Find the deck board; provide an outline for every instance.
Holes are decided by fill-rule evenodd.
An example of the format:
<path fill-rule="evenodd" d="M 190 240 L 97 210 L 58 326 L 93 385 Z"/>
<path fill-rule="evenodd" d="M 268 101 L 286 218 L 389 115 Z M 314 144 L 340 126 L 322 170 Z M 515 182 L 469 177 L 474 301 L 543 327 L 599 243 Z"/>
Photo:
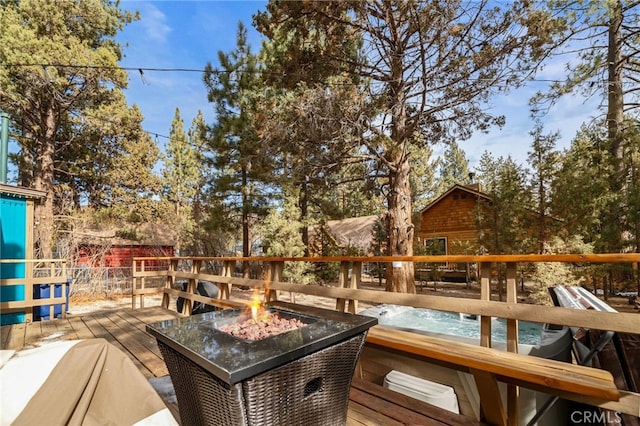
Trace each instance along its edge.
<path fill-rule="evenodd" d="M 25 338 L 26 330 L 26 324 L 19 324 L 14 326 L 8 331 L 6 341 L 2 343 L 5 344 L 9 347 L 13 347 L 18 344 L 23 344 L 20 342 L 24 342 Z M 39 329 L 39 324 L 38 327 Z"/>
<path fill-rule="evenodd" d="M 156 343 L 156 339 L 146 332 L 145 326 L 149 323 L 176 318 L 180 316 L 177 312 L 164 309 L 160 307 L 147 307 L 149 308 L 114 310 L 95 312 L 84 315 L 69 315 L 64 319 L 57 319 L 49 321 L 39 321 L 23 324 L 9 325 L 0 327 L 1 345 L 0 349 L 10 349 L 17 350 L 35 347 L 57 340 L 87 339 L 101 337 L 113 344 L 129 356 L 144 376 L 148 379 L 167 376 L 168 372 Z M 407 424 L 408 418 L 403 421 L 389 416 L 382 412 L 383 407 L 369 406 L 353 398 L 349 403 L 347 426 L 382 426 Z M 165 401 L 176 418 L 179 417 L 177 404 Z M 432 423 L 420 423 L 423 424 L 445 424 L 437 420 Z"/>
<path fill-rule="evenodd" d="M 24 345 L 29 346 L 37 343 L 41 341 L 43 336 L 42 333 L 41 321 L 30 323 L 25 324 L 25 328 Z"/>

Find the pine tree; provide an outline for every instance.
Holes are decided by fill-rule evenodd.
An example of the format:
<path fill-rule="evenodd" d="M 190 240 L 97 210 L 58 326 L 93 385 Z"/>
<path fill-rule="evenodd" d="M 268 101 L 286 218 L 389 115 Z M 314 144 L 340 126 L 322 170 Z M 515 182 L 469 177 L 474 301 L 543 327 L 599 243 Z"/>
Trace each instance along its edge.
<path fill-rule="evenodd" d="M 436 182 L 435 174 L 436 166 L 439 160 L 433 158 L 433 151 L 432 147 L 424 141 L 414 143 L 409 146 L 412 165 L 412 172 L 410 178 L 410 182 L 412 198 L 412 205 L 416 206 L 417 211 L 421 210 L 434 198 Z"/>
<path fill-rule="evenodd" d="M 624 156 L 627 131 L 634 126 L 633 120 L 625 121 L 625 115 L 640 108 L 640 93 L 637 89 L 637 83 L 640 76 L 640 40 L 637 35 L 640 30 L 640 3 L 634 0 L 583 0 L 565 1 L 555 0 L 548 3 L 552 11 L 566 20 L 566 29 L 560 36 L 554 49 L 548 52 L 549 57 L 565 57 L 568 52 L 577 60 L 567 62 L 566 80 L 553 84 L 549 91 L 539 93 L 531 101 L 542 114 L 562 96 L 568 93 L 579 93 L 586 97 L 599 97 L 605 110 L 609 156 L 608 183 L 610 193 L 621 193 L 626 191 Z M 615 213 L 624 209 L 623 205 L 614 205 L 605 220 L 609 229 L 617 236 L 607 244 L 612 251 L 624 250 L 624 219 Z"/>
<path fill-rule="evenodd" d="M 361 92 L 367 95 L 356 114 L 346 111 L 343 115 L 357 137 L 352 140 L 353 149 L 344 152 L 356 152 L 374 164 L 373 169 L 383 175 L 389 223 L 389 253 L 396 255 L 412 255 L 414 231 L 410 178 L 412 165 L 409 146 L 416 141 L 414 134 L 424 135 L 420 140 L 436 143 L 468 138 L 475 129 L 484 130 L 505 120 L 488 113 L 483 104 L 491 94 L 518 82 L 530 58 L 537 57 L 547 40 L 548 16 L 540 14 L 530 15 L 526 2 L 493 3 L 485 1 L 467 3 L 415 1 L 397 2 L 288 2 L 270 1 L 265 10 L 255 16 L 256 27 L 270 39 L 278 41 L 270 53 L 272 68 L 282 86 L 293 87 L 301 82 L 321 82 L 329 75 L 351 75 L 360 79 L 355 85 L 362 84 Z M 390 268 L 386 287 L 391 291 L 415 292 L 413 265 L 408 261 L 400 268 Z M 537 25 L 545 23 L 543 31 L 522 31 L 523 25 Z M 354 47 L 360 48 L 354 58 Z"/>
<path fill-rule="evenodd" d="M 174 231 L 177 235 L 176 252 L 180 251 L 187 236 L 193 230 L 192 207 L 201 179 L 199 155 L 197 149 L 184 130 L 184 123 L 180 115 L 180 111 L 177 107 L 172 122 L 169 141 L 166 148 L 166 155 L 163 172 L 164 184 L 163 194 L 166 200 L 173 205 L 176 220 Z"/>
<path fill-rule="evenodd" d="M 259 103 L 264 106 L 258 118 L 259 132 L 268 143 L 272 157 L 282 164 L 279 182 L 290 182 L 299 189 L 299 204 L 305 223 L 312 219 L 317 223 L 328 220 L 375 214 L 379 213 L 382 204 L 378 172 L 373 163 L 353 148 L 354 128 L 344 114 L 359 114 L 358 106 L 362 98 L 357 86 L 352 86 L 352 79 L 339 77 L 330 77 L 322 84 L 318 83 L 310 86 L 301 82 L 294 89 L 268 90 L 266 96 L 261 97 Z M 303 240 L 309 245 L 308 230 L 303 228 Z"/>
<path fill-rule="evenodd" d="M 480 233 L 479 242 L 486 253 L 499 254 L 527 253 L 530 245 L 528 230 L 531 222 L 530 199 L 526 186 L 524 170 L 509 157 L 505 158 L 501 157 L 495 159 L 486 151 L 481 157 L 478 168 L 480 182 L 483 190 L 489 197 L 491 201 L 480 203 L 476 212 L 477 227 Z"/>
<path fill-rule="evenodd" d="M 141 128 L 142 116 L 141 112 L 134 105 L 133 109 L 134 113 L 126 118 L 132 121 L 121 129 L 124 133 L 118 144 L 121 148 L 117 155 L 109 158 L 106 175 L 106 184 L 103 196 L 107 213 L 117 220 L 138 224 L 156 221 L 162 217 L 163 213 L 159 208 L 157 200 L 161 193 L 161 180 L 153 171 L 160 158 L 160 150 L 154 143 L 150 135 Z"/>
<path fill-rule="evenodd" d="M 57 171 L 74 168 L 62 164 L 73 159 L 60 157 L 61 151 L 82 152 L 83 139 L 75 136 L 83 118 L 88 115 L 87 111 L 118 100 L 118 93 L 127 84 L 127 73 L 117 65 L 122 53 L 113 36 L 135 17 L 128 12 L 124 12 L 111 2 L 104 0 L 88 1 L 23 0 L 0 2 L 0 14 L 2 21 L 0 28 L 0 99 L 0 109 L 10 114 L 15 139 L 20 147 L 19 165 L 19 184 L 47 192 L 48 196 L 43 204 L 37 206 L 36 215 L 39 219 L 36 236 L 40 256 L 51 258 L 54 227 L 54 208 L 56 176 Z"/>
<path fill-rule="evenodd" d="M 640 122 L 635 120 L 636 126 L 630 126 L 625 133 L 625 152 L 623 156 L 626 174 L 626 178 L 628 183 L 624 204 L 626 207 L 626 230 L 629 236 L 625 242 L 625 248 L 635 252 L 640 252 Z M 638 286 L 640 289 L 640 277 L 637 277 L 638 281 Z"/>
<path fill-rule="evenodd" d="M 484 193 L 488 195 L 491 200 L 478 203 L 475 214 L 476 224 L 479 234 L 478 242 L 485 253 L 494 254 L 513 254 L 530 252 L 531 243 L 529 235 L 529 230 L 531 226 L 530 195 L 526 187 L 526 178 L 524 170 L 509 157 L 495 159 L 486 151 L 482 156 L 478 167 L 479 179 Z M 504 270 L 498 275 L 498 294 L 501 300 L 504 293 Z M 503 269 L 503 264 L 498 266 Z"/>
<path fill-rule="evenodd" d="M 471 182 L 469 166 L 469 162 L 464 151 L 460 147 L 456 141 L 452 141 L 447 146 L 439 163 L 439 171 L 437 180 L 437 184 L 435 192 L 435 196 L 441 195 L 455 185 L 464 185 Z"/>
<path fill-rule="evenodd" d="M 251 231 L 255 217 L 263 215 L 268 203 L 269 185 L 274 169 L 273 158 L 265 153 L 266 146 L 256 132 L 254 116 L 256 108 L 255 95 L 260 87 L 260 69 L 257 57 L 253 55 L 246 39 L 246 30 L 241 22 L 238 26 L 236 49 L 230 53 L 218 52 L 221 71 L 217 71 L 210 63 L 206 66 L 204 80 L 208 93 L 208 98 L 215 106 L 217 121 L 212 127 L 207 146 L 209 157 L 214 174 L 210 189 L 212 195 L 222 203 L 214 205 L 228 220 L 238 215 L 242 234 L 242 256 L 250 256 L 252 238 Z M 248 266 L 245 261 L 245 275 L 248 275 Z M 225 227 L 231 225 L 227 220 Z"/>
<path fill-rule="evenodd" d="M 534 223 L 532 228 L 535 232 L 538 243 L 538 253 L 544 252 L 544 245 L 557 228 L 552 224 L 550 215 L 551 191 L 551 185 L 556 175 L 559 165 L 558 153 L 555 149 L 555 143 L 560 137 L 559 133 L 547 134 L 543 134 L 543 126 L 539 121 L 533 131 L 529 133 L 533 138 L 531 150 L 528 154 L 529 163 L 533 169 L 533 173 L 530 184 L 530 191 L 532 195 L 533 201 L 537 206 L 537 219 Z"/>
<path fill-rule="evenodd" d="M 202 112 L 198 111 L 188 131 L 189 144 L 193 151 L 198 168 L 197 167 L 198 177 L 194 185 L 195 193 L 191 205 L 192 217 L 194 225 L 187 237 L 184 249 L 195 255 L 212 256 L 226 255 L 234 248 L 229 246 L 229 242 L 234 240 L 234 234 L 226 221 L 226 216 L 217 217 L 219 199 L 215 197 L 209 197 L 208 188 L 209 182 L 213 182 L 213 171 L 207 167 L 208 161 L 206 154 L 209 132 L 209 128 L 206 123 Z"/>
<path fill-rule="evenodd" d="M 306 245 L 303 241 L 301 231 L 305 224 L 300 220 L 301 214 L 298 204 L 299 196 L 294 190 L 290 190 L 291 193 L 286 193 L 282 207 L 272 209 L 261 224 L 259 228 L 260 237 L 267 256 L 298 257 L 305 255 Z M 308 272 L 312 266 L 307 262 L 288 262 L 283 272 L 283 278 L 297 284 L 306 284 L 314 279 Z"/>
<path fill-rule="evenodd" d="M 566 229 L 570 230 L 571 235 L 577 235 L 583 238 L 585 242 L 593 244 L 595 253 L 616 251 L 620 249 L 620 230 L 626 228 L 627 217 L 634 214 L 627 206 L 627 194 L 637 193 L 637 187 L 625 185 L 625 191 L 611 192 L 610 179 L 613 167 L 607 127 L 603 121 L 591 126 L 583 125 L 565 154 L 556 180 L 553 186 L 553 196 L 552 205 L 554 215 L 564 219 Z M 634 167 L 627 168 L 625 182 L 633 182 Z M 633 158 L 633 150 L 629 150 L 629 159 Z"/>

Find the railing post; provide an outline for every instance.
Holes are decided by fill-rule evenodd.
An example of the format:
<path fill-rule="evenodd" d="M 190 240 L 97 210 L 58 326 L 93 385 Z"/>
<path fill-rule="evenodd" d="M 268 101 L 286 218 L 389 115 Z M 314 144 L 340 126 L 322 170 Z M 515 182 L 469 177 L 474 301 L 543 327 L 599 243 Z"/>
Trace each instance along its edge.
<path fill-rule="evenodd" d="M 228 282 L 217 283 L 219 290 L 219 299 L 229 299 L 231 292 L 232 288 L 232 284 Z M 232 260 L 224 260 L 222 268 L 222 277 L 233 277 L 233 273 L 235 269 L 236 262 Z"/>
<path fill-rule="evenodd" d="M 55 261 L 50 261 L 49 274 L 49 284 L 48 282 L 49 290 L 49 299 L 55 298 Z M 51 320 L 55 319 L 55 305 L 51 303 L 48 307 L 49 309 L 49 319 Z"/>
<path fill-rule="evenodd" d="M 517 263 L 510 262 L 506 264 L 506 304 L 517 304 Z M 506 324 L 507 322 L 507 351 L 518 353 L 518 321 L 515 319 L 507 319 Z"/>
<path fill-rule="evenodd" d="M 165 288 L 173 289 L 175 285 L 175 273 L 177 270 L 178 263 L 178 259 L 171 259 L 169 263 L 169 274 L 165 283 Z M 169 293 L 163 292 L 163 294 L 161 306 L 166 309 L 170 308 L 169 307 L 170 302 L 170 298 Z"/>
<path fill-rule="evenodd" d="M 476 384 L 480 398 L 480 404 L 484 417 L 483 421 L 485 421 L 489 424 L 503 426 L 508 424 L 508 415 L 504 409 L 504 405 L 500 396 L 500 392 L 498 382 L 495 374 L 482 370 L 470 369 Z"/>
<path fill-rule="evenodd" d="M 362 276 L 361 278 L 362 270 L 362 262 L 352 262 L 352 270 L 350 282 L 350 288 L 355 289 L 359 289 L 361 284 Z M 349 313 L 356 314 L 358 307 L 358 299 L 348 299 L 347 302 L 348 302 L 347 309 Z"/>
<path fill-rule="evenodd" d="M 34 287 L 34 261 L 25 261 L 25 270 L 24 299 L 27 304 L 32 305 L 33 301 Z M 25 309 L 25 321 L 28 323 L 33 321 L 33 309 Z"/>
<path fill-rule="evenodd" d="M 346 288 L 349 277 L 349 261 L 340 261 L 340 267 L 338 281 L 338 288 Z M 338 298 L 336 301 L 336 310 L 340 312 L 345 312 L 345 304 L 346 300 L 343 298 Z"/>
<path fill-rule="evenodd" d="M 62 283 L 61 287 L 62 291 L 62 296 L 65 301 L 62 305 L 61 316 L 64 320 L 66 317 L 66 313 L 69 308 L 66 303 L 67 299 L 66 296 L 68 291 L 70 294 L 70 288 L 68 288 L 68 277 L 66 260 L 61 260 L 61 275 Z"/>
<path fill-rule="evenodd" d="M 143 274 L 140 278 L 140 289 L 145 289 L 146 284 L 146 280 L 144 274 L 145 270 L 146 272 L 145 262 L 143 259 L 141 262 L 141 273 Z M 144 308 L 144 293 L 140 293 L 139 298 L 139 300 L 140 308 Z"/>
<path fill-rule="evenodd" d="M 506 265 L 506 303 L 513 305 L 517 304 L 517 263 L 509 261 Z M 511 426 L 517 426 L 519 415 L 518 410 L 519 388 L 517 385 L 507 384 L 507 412 L 508 424 Z M 507 331 L 506 335 L 507 345 L 507 351 L 517 353 L 518 351 L 518 321 L 515 319 L 507 319 Z"/>
<path fill-rule="evenodd" d="M 196 260 L 192 260 L 191 271 L 192 277 L 188 279 L 187 292 L 194 295 L 197 294 L 197 286 L 198 280 L 196 276 L 199 272 L 201 265 L 201 260 Z M 187 315 L 191 315 L 193 311 L 193 299 L 185 297 L 183 307 L 181 314 L 185 314 L 185 309 Z"/>
<path fill-rule="evenodd" d="M 284 267 L 284 261 L 275 261 L 270 263 L 270 282 L 280 282 L 282 279 Z M 268 285 L 265 288 L 265 295 L 264 299 L 265 303 L 278 300 L 277 290 L 271 290 Z"/>
<path fill-rule="evenodd" d="M 491 285 L 490 287 L 492 268 L 492 263 L 488 262 L 484 262 L 480 263 L 481 271 L 480 285 L 481 289 L 480 300 L 487 301 L 491 301 Z M 491 347 L 491 316 L 480 316 L 480 342 L 481 346 Z"/>
<path fill-rule="evenodd" d="M 135 291 L 137 287 L 137 276 L 136 261 L 134 258 L 132 261 L 131 273 L 132 279 L 132 309 L 136 309 L 135 295 Z"/>

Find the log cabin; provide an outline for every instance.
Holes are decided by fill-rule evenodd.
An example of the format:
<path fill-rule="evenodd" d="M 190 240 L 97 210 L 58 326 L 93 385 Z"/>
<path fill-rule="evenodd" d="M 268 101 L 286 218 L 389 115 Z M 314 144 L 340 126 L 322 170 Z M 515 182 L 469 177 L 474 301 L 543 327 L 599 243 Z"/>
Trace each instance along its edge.
<path fill-rule="evenodd" d="M 466 186 L 457 184 L 426 206 L 420 213 L 421 220 L 418 232 L 418 238 L 422 244 L 437 249 L 438 253 L 429 254 L 471 254 L 462 252 L 462 247 L 477 248 L 478 233 L 474 217 L 474 213 L 479 201 L 491 201 L 490 196 L 482 192 L 478 183 Z"/>

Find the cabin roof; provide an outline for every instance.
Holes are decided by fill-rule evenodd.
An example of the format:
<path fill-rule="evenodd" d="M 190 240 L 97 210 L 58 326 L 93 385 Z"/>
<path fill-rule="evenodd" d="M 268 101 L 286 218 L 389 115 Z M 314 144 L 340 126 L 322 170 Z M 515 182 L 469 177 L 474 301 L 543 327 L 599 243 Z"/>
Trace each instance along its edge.
<path fill-rule="evenodd" d="M 428 210 L 432 208 L 455 191 L 461 191 L 466 192 L 480 198 L 490 201 L 491 197 L 487 194 L 482 192 L 476 188 L 477 185 L 472 186 L 468 186 L 456 184 L 448 190 L 426 206 L 421 210 L 421 214 L 423 214 Z"/>
<path fill-rule="evenodd" d="M 373 238 L 373 226 L 380 216 L 374 215 L 369 216 L 365 216 L 334 220 L 327 221 L 325 225 L 329 233 L 337 245 L 342 247 L 353 246 L 363 249 L 369 249 Z M 309 226 L 310 239 L 315 238 L 318 231 L 319 226 Z"/>
<path fill-rule="evenodd" d="M 86 245 L 103 245 L 107 240 L 111 246 L 174 246 L 176 242 L 175 237 L 170 226 L 160 223 L 145 223 L 140 225 L 135 229 L 140 238 L 136 239 L 130 239 L 119 236 L 117 232 L 120 228 L 114 226 L 102 229 L 86 229 L 81 232 L 80 243 Z"/>
<path fill-rule="evenodd" d="M 379 216 L 373 215 L 371 216 L 367 216 L 328 221 L 327 225 L 331 232 L 335 237 L 337 241 L 340 245 L 352 245 L 364 248 L 369 246 L 373 237 L 372 228 Z"/>
<path fill-rule="evenodd" d="M 40 201 L 47 197 L 47 193 L 43 191 L 37 190 L 31 188 L 9 185 L 0 182 L 0 194 L 6 195 L 12 197 L 26 199 L 32 199 Z"/>

